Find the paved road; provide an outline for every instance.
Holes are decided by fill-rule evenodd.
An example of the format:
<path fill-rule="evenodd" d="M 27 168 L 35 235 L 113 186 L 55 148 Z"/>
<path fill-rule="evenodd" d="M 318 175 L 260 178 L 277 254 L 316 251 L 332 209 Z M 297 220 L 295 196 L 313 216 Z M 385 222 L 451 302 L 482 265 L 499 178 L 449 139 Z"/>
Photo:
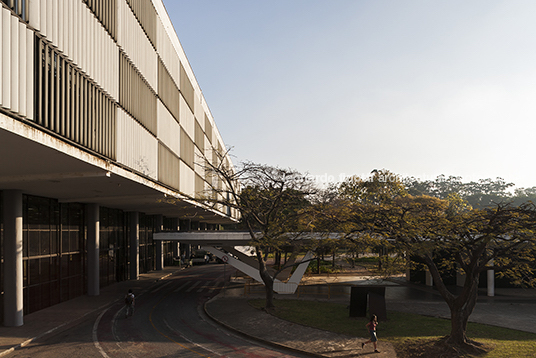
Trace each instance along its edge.
<path fill-rule="evenodd" d="M 38 340 L 10 354 L 9 357 L 111 357 L 260 357 L 303 357 L 296 353 L 288 353 L 266 346 L 230 332 L 213 322 L 205 315 L 202 306 L 208 299 L 216 295 L 225 285 L 223 265 L 197 266 L 161 280 L 148 291 L 137 296 L 134 315 L 125 319 L 125 310 L 122 302 L 118 302 L 61 331 Z"/>

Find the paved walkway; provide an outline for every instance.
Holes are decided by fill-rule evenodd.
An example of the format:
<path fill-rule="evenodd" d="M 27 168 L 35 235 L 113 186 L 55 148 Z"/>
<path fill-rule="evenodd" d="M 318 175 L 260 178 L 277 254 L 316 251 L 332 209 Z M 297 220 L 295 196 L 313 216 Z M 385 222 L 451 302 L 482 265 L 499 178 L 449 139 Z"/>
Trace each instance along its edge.
<path fill-rule="evenodd" d="M 298 351 L 309 352 L 311 356 L 324 357 L 396 357 L 393 349 L 386 343 L 380 341 L 379 349 L 382 353 L 373 355 L 371 344 L 361 351 L 361 343 L 365 339 L 340 335 L 295 324 L 280 320 L 262 311 L 256 310 L 244 302 L 252 296 L 244 296 L 248 291 L 242 287 L 228 290 L 205 305 L 207 313 L 222 324 L 251 337 L 287 347 Z M 95 297 L 83 296 L 25 316 L 23 327 L 0 327 L 0 357 L 8 354 L 15 349 L 56 331 L 67 329 L 88 315 L 95 313 L 122 299 L 129 288 L 140 294 L 146 291 L 159 280 L 173 274 L 178 273 L 179 268 L 171 267 L 163 270 L 140 275 L 140 280 L 121 282 L 101 289 L 100 295 Z M 475 311 L 470 317 L 471 321 L 507 327 L 536 333 L 536 290 L 496 289 L 496 297 L 480 296 Z M 448 308 L 436 291 L 428 287 L 383 282 L 390 285 L 386 291 L 386 300 L 388 309 L 422 314 L 440 317 L 448 317 Z M 325 277 L 314 282 L 306 277 L 306 282 L 313 285 L 304 287 L 299 293 L 302 297 L 349 303 L 349 288 L 342 286 L 354 284 L 378 284 L 363 277 L 336 276 L 338 277 Z M 264 288 L 260 288 L 261 297 Z"/>
<path fill-rule="evenodd" d="M 252 307 L 247 302 L 248 298 L 241 297 L 229 290 L 225 293 L 221 294 L 206 304 L 205 309 L 208 315 L 221 324 L 232 330 L 246 336 L 277 346 L 316 357 L 328 357 L 332 358 L 339 357 L 397 357 L 391 344 L 379 341 L 378 346 L 379 354 L 373 352 L 372 344 L 367 345 L 363 350 L 360 344 L 368 339 L 344 335 L 304 326 L 279 319 L 272 315 Z"/>

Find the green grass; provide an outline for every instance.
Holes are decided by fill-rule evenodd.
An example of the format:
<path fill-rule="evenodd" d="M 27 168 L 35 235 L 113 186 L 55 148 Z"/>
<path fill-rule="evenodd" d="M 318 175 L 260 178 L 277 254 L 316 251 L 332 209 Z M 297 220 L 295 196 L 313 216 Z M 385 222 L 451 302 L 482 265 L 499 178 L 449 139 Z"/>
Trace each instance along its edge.
<path fill-rule="evenodd" d="M 364 338 L 368 336 L 365 326 L 367 318 L 349 318 L 349 312 L 345 304 L 302 300 L 275 300 L 275 315 L 286 320 L 301 324 L 334 332 Z M 395 347 L 412 342 L 421 342 L 438 339 L 450 333 L 450 320 L 421 316 L 421 315 L 389 311 L 387 321 L 379 323 L 378 330 L 379 339 L 391 342 Z M 469 323 L 467 333 L 469 338 L 495 348 L 481 357 L 489 358 L 510 357 L 536 357 L 536 334 L 480 324 Z M 250 300 L 251 305 L 258 308 L 263 308 L 265 300 Z"/>
<path fill-rule="evenodd" d="M 327 274 L 337 273 L 341 271 L 339 267 L 337 265 L 334 269 L 333 264 L 331 261 L 325 261 L 321 260 L 320 263 L 320 273 L 329 273 Z M 317 260 L 314 260 L 310 262 L 306 272 L 309 273 L 313 273 L 313 274 L 318 272 L 318 264 Z"/>

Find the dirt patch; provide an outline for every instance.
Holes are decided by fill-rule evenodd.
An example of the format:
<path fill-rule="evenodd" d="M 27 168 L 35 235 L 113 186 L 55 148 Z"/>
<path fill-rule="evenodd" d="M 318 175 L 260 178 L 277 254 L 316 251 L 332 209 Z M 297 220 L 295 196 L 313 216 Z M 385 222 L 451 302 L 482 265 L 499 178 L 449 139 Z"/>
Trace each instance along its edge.
<path fill-rule="evenodd" d="M 476 342 L 465 347 L 455 347 L 446 343 L 446 338 L 429 340 L 425 339 L 415 340 L 416 339 L 408 340 L 401 344 L 397 344 L 395 348 L 398 358 L 430 357 L 447 358 L 454 358 L 477 357 L 491 351 L 494 347 Z"/>

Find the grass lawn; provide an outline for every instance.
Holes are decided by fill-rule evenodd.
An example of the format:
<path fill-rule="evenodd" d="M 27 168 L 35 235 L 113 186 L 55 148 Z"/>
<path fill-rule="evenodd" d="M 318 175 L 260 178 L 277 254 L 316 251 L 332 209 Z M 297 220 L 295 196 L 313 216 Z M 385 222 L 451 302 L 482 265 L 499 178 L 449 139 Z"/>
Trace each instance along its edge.
<path fill-rule="evenodd" d="M 286 320 L 321 329 L 354 336 L 366 338 L 368 334 L 365 327 L 367 318 L 350 318 L 348 310 L 344 304 L 303 300 L 279 300 L 274 301 L 276 308 L 275 315 Z M 407 347 L 417 348 L 429 345 L 434 341 L 449 334 L 450 330 L 450 320 L 391 311 L 388 314 L 389 321 L 379 323 L 378 330 L 378 339 L 392 343 L 400 357 L 417 357 L 416 353 L 408 353 L 402 348 Z M 467 333 L 469 338 L 484 344 L 492 349 L 481 357 L 489 358 L 508 357 L 536 357 L 536 334 L 474 323 L 469 323 Z M 259 299 L 250 301 L 251 305 L 258 308 L 263 308 L 265 300 Z"/>

